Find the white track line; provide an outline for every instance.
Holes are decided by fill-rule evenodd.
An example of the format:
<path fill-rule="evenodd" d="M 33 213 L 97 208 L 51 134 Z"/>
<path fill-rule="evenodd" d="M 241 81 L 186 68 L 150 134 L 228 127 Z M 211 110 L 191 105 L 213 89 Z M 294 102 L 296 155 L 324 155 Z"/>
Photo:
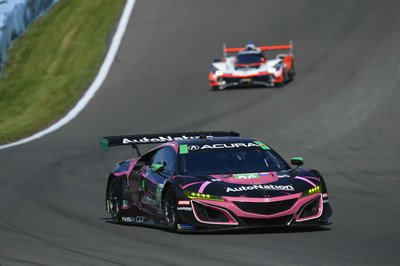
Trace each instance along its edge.
<path fill-rule="evenodd" d="M 26 143 L 40 138 L 52 132 L 57 130 L 69 122 L 77 116 L 85 107 L 89 102 L 100 87 L 105 79 L 113 62 L 121 42 L 122 38 L 124 34 L 132 11 L 136 0 L 127 0 L 118 27 L 104 61 L 95 79 L 84 95 L 79 101 L 73 109 L 64 117 L 57 122 L 46 129 L 35 134 L 31 136 L 18 141 L 3 145 L 0 146 L 0 150 Z"/>

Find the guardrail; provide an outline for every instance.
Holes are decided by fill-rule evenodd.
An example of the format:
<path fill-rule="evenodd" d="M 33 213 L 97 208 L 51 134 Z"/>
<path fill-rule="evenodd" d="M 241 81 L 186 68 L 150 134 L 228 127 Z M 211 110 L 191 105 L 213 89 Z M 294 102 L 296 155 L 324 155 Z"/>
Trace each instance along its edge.
<path fill-rule="evenodd" d="M 54 4 L 60 0 L 0 0 L 0 70 L 4 63 L 7 58 L 7 50 L 11 45 L 13 40 L 18 37 L 25 32 L 29 24 L 36 18 L 41 15 L 50 7 Z"/>

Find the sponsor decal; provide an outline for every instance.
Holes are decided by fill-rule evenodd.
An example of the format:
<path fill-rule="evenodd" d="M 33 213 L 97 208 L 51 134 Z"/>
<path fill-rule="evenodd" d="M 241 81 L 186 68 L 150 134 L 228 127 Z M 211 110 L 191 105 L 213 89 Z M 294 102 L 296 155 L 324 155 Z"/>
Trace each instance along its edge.
<path fill-rule="evenodd" d="M 125 222 L 141 223 L 144 223 L 145 221 L 145 217 L 143 216 L 138 216 L 136 217 L 122 217 L 122 221 Z"/>
<path fill-rule="evenodd" d="M 260 178 L 259 174 L 235 174 L 233 175 L 235 179 L 255 179 Z"/>
<path fill-rule="evenodd" d="M 132 222 L 132 217 L 122 217 L 122 222 Z"/>
<path fill-rule="evenodd" d="M 156 201 L 152 198 L 146 195 L 143 195 L 142 198 L 142 203 L 146 205 L 156 205 Z"/>
<path fill-rule="evenodd" d="M 203 150 L 206 149 L 221 149 L 240 148 L 258 147 L 261 146 L 254 143 L 218 143 L 216 144 L 199 146 L 197 145 L 189 145 L 188 148 L 189 151 Z"/>
<path fill-rule="evenodd" d="M 182 154 L 187 154 L 189 152 L 188 147 L 188 145 L 186 144 L 182 144 L 184 145 L 179 145 L 179 153 Z"/>
<path fill-rule="evenodd" d="M 178 209 L 176 210 L 181 211 L 192 211 L 192 207 L 182 206 L 180 206 L 176 208 Z"/>
<path fill-rule="evenodd" d="M 260 141 L 254 141 L 254 143 L 255 143 L 261 147 L 263 149 L 268 150 L 271 148 L 262 142 Z"/>
<path fill-rule="evenodd" d="M 124 207 L 129 207 L 129 203 L 128 200 L 123 200 L 122 205 Z"/>
<path fill-rule="evenodd" d="M 199 136 L 191 136 L 189 137 L 185 135 L 183 135 L 179 137 L 163 136 L 161 136 L 153 138 L 149 138 L 145 137 L 137 139 L 133 139 L 125 138 L 123 140 L 123 144 L 127 144 L 131 143 L 135 144 L 137 143 L 141 144 L 146 143 L 152 143 L 167 142 L 179 140 L 195 139 L 199 139 L 201 137 Z M 205 136 L 208 138 L 213 137 L 211 136 Z"/>
<path fill-rule="evenodd" d="M 197 145 L 191 145 L 189 146 L 188 147 L 189 152 L 190 151 L 198 150 L 201 148 Z"/>
<path fill-rule="evenodd" d="M 138 216 L 133 218 L 133 222 L 142 223 L 146 222 L 145 221 L 145 217 L 141 216 Z"/>
<path fill-rule="evenodd" d="M 196 226 L 188 224 L 178 224 L 177 226 L 178 230 L 196 230 Z"/>
<path fill-rule="evenodd" d="M 260 175 L 259 173 L 260 177 L 267 176 L 270 174 L 268 173 L 260 173 Z"/>
<path fill-rule="evenodd" d="M 244 50 L 242 50 L 237 53 L 241 55 L 246 54 L 260 54 L 261 52 L 262 51 L 258 48 L 254 49 Z"/>
<path fill-rule="evenodd" d="M 190 205 L 190 201 L 188 200 L 179 200 L 178 203 L 178 205 Z"/>
<path fill-rule="evenodd" d="M 293 186 L 289 185 L 252 185 L 248 186 L 243 186 L 234 188 L 228 187 L 227 186 L 226 192 L 241 192 L 251 190 L 257 190 L 261 189 L 266 190 L 287 191 L 294 191 L 294 190 Z"/>
<path fill-rule="evenodd" d="M 156 193 L 156 202 L 160 202 L 159 203 L 161 202 L 162 193 L 164 185 L 165 184 L 157 184 Z"/>
<path fill-rule="evenodd" d="M 328 194 L 327 193 L 323 193 L 323 198 L 328 198 Z"/>

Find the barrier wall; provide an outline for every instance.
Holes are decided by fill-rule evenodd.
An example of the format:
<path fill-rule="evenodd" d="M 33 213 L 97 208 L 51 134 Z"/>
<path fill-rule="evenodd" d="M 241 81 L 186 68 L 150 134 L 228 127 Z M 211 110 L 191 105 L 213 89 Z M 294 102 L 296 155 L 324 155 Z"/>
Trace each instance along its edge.
<path fill-rule="evenodd" d="M 0 0 L 0 70 L 7 57 L 6 56 L 7 50 L 10 46 L 13 40 L 19 36 L 26 31 L 28 25 L 36 18 L 42 14 L 51 6 L 60 0 Z"/>

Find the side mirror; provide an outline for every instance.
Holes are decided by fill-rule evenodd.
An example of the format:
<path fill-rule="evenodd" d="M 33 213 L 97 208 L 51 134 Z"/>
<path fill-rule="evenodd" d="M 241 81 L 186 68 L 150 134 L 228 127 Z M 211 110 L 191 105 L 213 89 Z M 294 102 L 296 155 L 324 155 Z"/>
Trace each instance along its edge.
<path fill-rule="evenodd" d="M 303 157 L 293 157 L 295 158 L 291 158 L 291 165 L 293 165 L 298 167 L 303 165 L 304 164 L 304 160 Z"/>
<path fill-rule="evenodd" d="M 151 166 L 151 171 L 152 173 L 157 172 L 163 171 L 165 168 L 166 167 L 162 164 L 154 164 L 152 165 Z"/>

